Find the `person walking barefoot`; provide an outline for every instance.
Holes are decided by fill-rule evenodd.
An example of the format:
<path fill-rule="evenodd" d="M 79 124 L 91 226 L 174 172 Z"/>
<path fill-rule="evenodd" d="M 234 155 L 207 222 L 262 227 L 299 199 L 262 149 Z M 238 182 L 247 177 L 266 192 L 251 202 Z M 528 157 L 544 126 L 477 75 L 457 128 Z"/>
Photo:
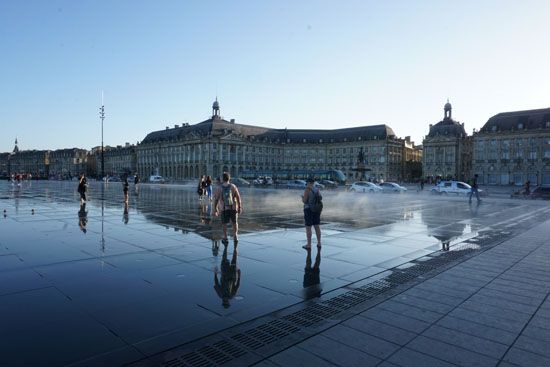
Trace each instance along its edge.
<path fill-rule="evenodd" d="M 223 235 L 222 243 L 226 246 L 228 243 L 227 228 L 227 224 L 231 221 L 233 228 L 233 235 L 235 246 L 238 242 L 238 215 L 241 214 L 243 209 L 240 194 L 238 189 L 235 185 L 230 183 L 230 175 L 227 171 L 223 173 L 222 184 L 217 189 L 214 198 L 213 206 L 215 211 L 213 215 L 217 216 L 219 215 L 218 208 L 218 204 L 220 204 Z"/>
<path fill-rule="evenodd" d="M 316 235 L 317 241 L 317 247 L 321 249 L 321 240 L 320 219 L 321 211 L 313 211 L 312 208 L 314 205 L 315 200 L 315 196 L 319 193 L 319 189 L 314 187 L 314 182 L 315 182 L 313 178 L 307 178 L 307 184 L 302 197 L 304 216 L 307 244 L 301 247 L 307 250 L 311 249 L 312 231 L 312 226 L 314 227 Z"/>

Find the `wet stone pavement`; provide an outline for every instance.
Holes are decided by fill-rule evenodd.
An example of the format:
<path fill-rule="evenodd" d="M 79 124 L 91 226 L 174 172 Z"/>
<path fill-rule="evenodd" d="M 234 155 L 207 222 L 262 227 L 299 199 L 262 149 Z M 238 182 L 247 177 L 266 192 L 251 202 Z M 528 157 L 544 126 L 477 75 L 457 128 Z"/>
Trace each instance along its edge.
<path fill-rule="evenodd" d="M 315 247 L 310 254 L 301 248 L 305 242 L 299 190 L 242 189 L 244 212 L 240 219 L 240 238 L 236 249 L 231 242 L 224 252 L 219 218 L 213 217 L 210 201 L 199 202 L 193 186 L 142 185 L 137 196 L 131 187 L 129 204 L 124 206 L 121 183 L 90 183 L 87 204 L 81 208 L 75 182 L 23 182 L 19 188 L 3 180 L 0 184 L 0 317 L 3 341 L 0 345 L 1 366 L 49 365 L 155 365 L 188 366 L 263 364 L 268 365 L 489 365 L 544 361 L 535 345 L 549 343 L 548 266 L 547 232 L 550 207 L 546 202 L 486 198 L 480 205 L 469 204 L 465 198 L 443 198 L 415 192 L 398 195 L 355 194 L 337 191 L 324 193 L 325 209 L 322 216 L 323 246 L 319 253 Z"/>

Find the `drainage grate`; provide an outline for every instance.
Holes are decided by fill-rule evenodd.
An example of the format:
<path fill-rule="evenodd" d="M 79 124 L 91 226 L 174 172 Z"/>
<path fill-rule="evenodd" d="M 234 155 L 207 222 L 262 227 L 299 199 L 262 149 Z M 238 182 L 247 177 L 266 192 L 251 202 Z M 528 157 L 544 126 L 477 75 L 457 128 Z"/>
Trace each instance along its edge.
<path fill-rule="evenodd" d="M 485 248 L 491 247 L 510 237 L 511 231 L 504 234 L 489 233 L 480 233 L 477 237 L 471 238 L 457 246 L 453 247 L 451 251 L 438 252 L 407 263 L 408 267 L 394 268 L 387 276 L 324 301 L 312 304 L 303 309 L 252 328 L 206 346 L 163 363 L 164 367 L 205 367 L 222 365 L 245 355 L 250 351 L 259 349 L 308 327 L 329 319 L 338 314 L 401 285 L 414 280 L 441 267 L 455 262 L 459 259 Z"/>
<path fill-rule="evenodd" d="M 263 344 L 255 339 L 243 333 L 235 335 L 230 338 L 235 341 L 252 350 L 255 350 L 263 346 Z"/>

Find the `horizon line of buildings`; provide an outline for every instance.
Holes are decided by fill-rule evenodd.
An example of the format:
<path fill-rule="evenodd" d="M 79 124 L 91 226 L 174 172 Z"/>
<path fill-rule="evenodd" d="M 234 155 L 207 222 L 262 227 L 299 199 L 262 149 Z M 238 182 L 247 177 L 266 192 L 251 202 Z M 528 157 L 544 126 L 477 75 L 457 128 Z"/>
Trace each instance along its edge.
<path fill-rule="evenodd" d="M 421 179 L 449 178 L 466 180 L 478 173 L 480 183 L 497 185 L 522 184 L 529 179 L 534 184 L 550 185 L 550 108 L 502 113 L 492 116 L 480 130 L 468 136 L 462 124 L 452 118 L 452 107 L 448 100 L 444 107 L 444 118 L 430 127 L 421 145 L 415 145 L 409 137 L 399 138 L 391 128 L 386 124 L 327 130 L 275 129 L 236 123 L 234 119 L 226 120 L 220 116 L 220 107 L 217 98 L 212 107 L 212 117 L 194 125 L 182 124 L 149 133 L 141 142 L 103 148 L 105 175 L 116 176 L 137 173 L 144 178 L 155 173 L 175 181 L 197 178 L 204 174 L 217 178 L 225 170 L 235 177 L 269 174 L 276 176 L 278 172 L 325 170 L 333 169 L 342 171 L 350 180 L 365 179 L 392 181 L 415 181 Z M 26 173 L 38 178 L 67 179 L 82 173 L 96 177 L 101 174 L 101 147 L 95 147 L 90 150 L 75 148 L 53 150 L 19 150 L 16 138 L 14 151 L 0 154 L 0 176 Z"/>

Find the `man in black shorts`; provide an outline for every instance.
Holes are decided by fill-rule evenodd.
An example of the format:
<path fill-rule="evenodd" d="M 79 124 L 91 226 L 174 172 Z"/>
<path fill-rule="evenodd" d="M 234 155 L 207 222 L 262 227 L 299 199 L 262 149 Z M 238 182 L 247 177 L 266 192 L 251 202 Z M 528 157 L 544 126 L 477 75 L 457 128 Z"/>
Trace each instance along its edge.
<path fill-rule="evenodd" d="M 218 203 L 220 203 L 223 234 L 222 244 L 226 245 L 228 244 L 227 229 L 227 224 L 231 221 L 233 228 L 233 235 L 235 246 L 238 241 L 238 215 L 243 211 L 240 194 L 237 187 L 229 182 L 230 180 L 230 174 L 224 171 L 222 178 L 223 182 L 217 189 L 214 198 L 214 215 L 219 216 Z"/>

